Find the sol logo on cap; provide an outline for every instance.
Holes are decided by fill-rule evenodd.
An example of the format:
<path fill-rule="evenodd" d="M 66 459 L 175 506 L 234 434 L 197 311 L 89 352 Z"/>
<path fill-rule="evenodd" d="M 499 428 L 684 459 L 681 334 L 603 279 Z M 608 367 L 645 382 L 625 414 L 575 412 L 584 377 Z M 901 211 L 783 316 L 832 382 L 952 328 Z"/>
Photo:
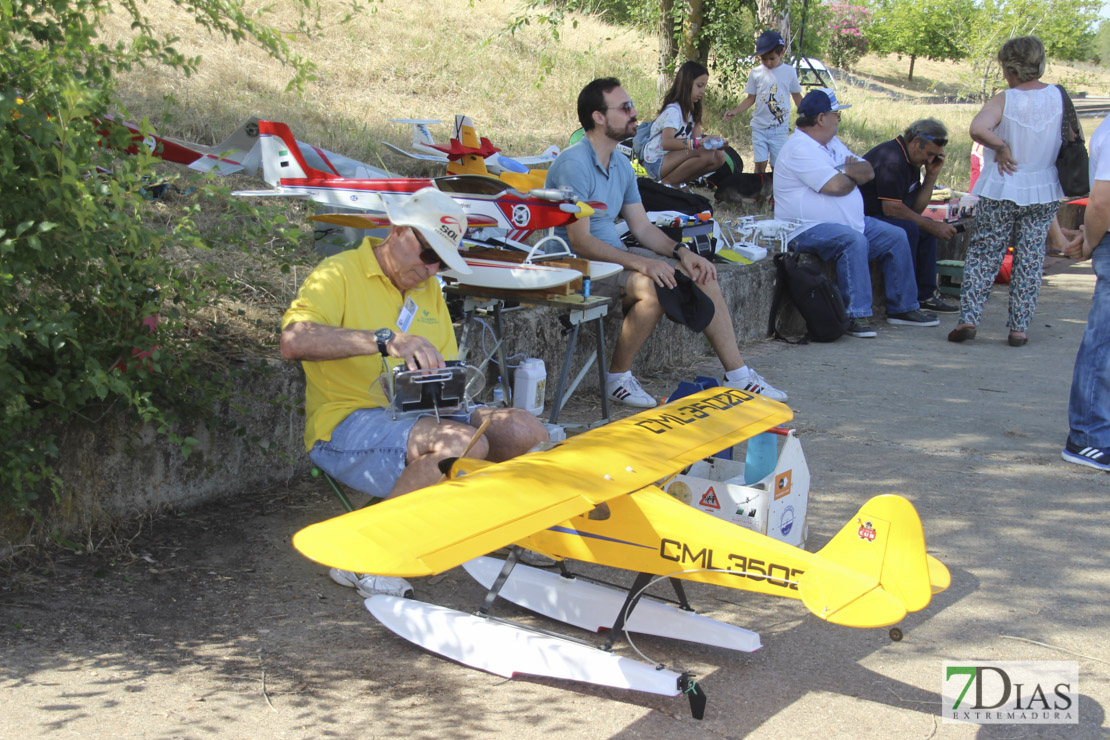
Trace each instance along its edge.
<path fill-rule="evenodd" d="M 441 216 L 439 230 L 444 236 L 456 243 L 460 241 L 463 230 L 461 221 L 456 217 L 448 215 L 448 216 Z"/>

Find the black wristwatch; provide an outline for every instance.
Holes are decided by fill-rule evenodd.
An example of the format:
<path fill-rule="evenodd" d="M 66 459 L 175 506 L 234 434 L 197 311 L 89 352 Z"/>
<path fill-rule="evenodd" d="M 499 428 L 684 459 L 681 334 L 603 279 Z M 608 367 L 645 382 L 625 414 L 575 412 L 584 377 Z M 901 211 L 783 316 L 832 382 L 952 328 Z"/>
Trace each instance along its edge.
<path fill-rule="evenodd" d="M 672 252 L 672 257 L 677 260 L 679 259 L 679 249 L 684 248 L 690 249 L 687 244 L 679 242 L 674 248 Z"/>
<path fill-rule="evenodd" d="M 383 358 L 388 356 L 388 348 L 387 346 L 394 336 L 394 332 L 388 328 L 383 328 L 374 332 L 374 334 L 380 354 Z"/>

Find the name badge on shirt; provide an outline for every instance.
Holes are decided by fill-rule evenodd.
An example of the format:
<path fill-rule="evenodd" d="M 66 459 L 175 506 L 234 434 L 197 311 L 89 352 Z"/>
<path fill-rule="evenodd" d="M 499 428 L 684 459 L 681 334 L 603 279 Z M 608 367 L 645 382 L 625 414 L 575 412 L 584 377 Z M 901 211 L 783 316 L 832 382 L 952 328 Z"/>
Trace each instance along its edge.
<path fill-rule="evenodd" d="M 403 305 L 397 319 L 397 325 L 400 331 L 404 333 L 408 333 L 417 312 L 417 307 L 413 298 L 408 298 Z"/>

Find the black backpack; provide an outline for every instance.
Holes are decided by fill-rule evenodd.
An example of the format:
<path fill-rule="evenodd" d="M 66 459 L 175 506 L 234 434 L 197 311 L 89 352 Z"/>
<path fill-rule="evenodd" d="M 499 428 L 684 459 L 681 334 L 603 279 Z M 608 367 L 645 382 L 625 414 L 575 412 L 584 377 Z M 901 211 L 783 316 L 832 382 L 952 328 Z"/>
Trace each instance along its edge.
<path fill-rule="evenodd" d="M 774 260 L 777 271 L 776 287 L 768 325 L 768 334 L 787 341 L 792 341 L 778 331 L 777 319 L 784 295 L 788 296 L 806 322 L 806 335 L 800 341 L 832 342 L 845 334 L 849 325 L 849 320 L 838 288 L 814 265 L 802 264 L 799 253 L 788 252 L 776 254 Z"/>
<path fill-rule="evenodd" d="M 713 206 L 709 199 L 697 193 L 673 187 L 656 182 L 650 178 L 640 177 L 636 181 L 645 211 L 677 211 L 690 215 L 695 215 L 706 211 L 713 212 Z"/>

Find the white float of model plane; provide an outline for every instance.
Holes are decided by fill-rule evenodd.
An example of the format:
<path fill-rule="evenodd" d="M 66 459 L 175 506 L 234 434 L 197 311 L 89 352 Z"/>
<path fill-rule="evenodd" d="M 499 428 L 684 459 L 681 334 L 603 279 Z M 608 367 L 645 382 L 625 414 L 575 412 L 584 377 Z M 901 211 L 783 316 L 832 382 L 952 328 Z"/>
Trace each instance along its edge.
<path fill-rule="evenodd" d="M 950 584 L 949 571 L 927 552 L 921 521 L 910 502 L 896 494 L 872 497 L 819 552 L 811 553 L 698 510 L 666 494 L 660 483 L 697 461 L 792 418 L 787 406 L 737 389 L 711 388 L 574 437 L 545 452 L 535 452 L 498 464 L 463 458 L 449 462 L 451 480 L 308 527 L 294 535 L 293 545 L 312 560 L 344 570 L 405 577 L 434 575 L 460 565 L 490 589 L 482 607 L 474 615 L 408 599 L 375 594 L 365 605 L 388 628 L 412 642 L 459 662 L 504 676 L 535 674 L 668 695 L 689 694 L 696 718 L 704 707 L 704 695 L 689 673 L 638 661 L 564 637 L 495 619 L 488 612 L 497 596 L 590 631 L 609 629 L 613 638 L 624 629 L 742 651 L 759 649 L 758 634 L 640 596 L 652 581 L 670 577 L 684 608 L 687 604 L 679 582 L 687 580 L 800 600 L 814 616 L 832 623 L 861 628 L 888 626 L 921 609 Z M 640 574 L 627 591 L 518 565 L 516 547 L 505 562 L 481 556 L 513 544 L 560 560 L 571 559 L 631 570 Z M 763 484 L 790 487 L 794 465 L 783 457 Z"/>

